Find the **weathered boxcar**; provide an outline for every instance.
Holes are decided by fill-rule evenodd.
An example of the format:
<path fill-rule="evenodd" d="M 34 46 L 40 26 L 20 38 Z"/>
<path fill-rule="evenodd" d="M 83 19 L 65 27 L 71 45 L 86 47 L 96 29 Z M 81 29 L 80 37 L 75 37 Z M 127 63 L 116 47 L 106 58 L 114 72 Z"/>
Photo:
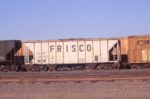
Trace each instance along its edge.
<path fill-rule="evenodd" d="M 59 67 L 66 65 L 72 66 L 77 65 L 82 65 L 95 64 L 99 67 L 104 67 L 104 64 L 111 64 L 118 63 L 120 60 L 120 49 L 119 40 L 117 39 L 67 39 L 65 40 L 58 40 L 40 41 L 32 41 L 24 42 L 22 43 L 24 50 L 23 48 L 24 58 L 24 63 L 27 65 L 34 65 L 39 66 L 37 65 L 52 66 L 61 66 Z"/>
<path fill-rule="evenodd" d="M 150 62 L 150 35 L 146 35 L 142 36 L 129 36 L 128 39 L 128 45 L 129 43 L 128 47 L 129 45 L 128 50 L 128 63 L 135 67 L 139 67 L 140 65 L 140 68 L 144 68 L 145 66 L 149 66 Z"/>

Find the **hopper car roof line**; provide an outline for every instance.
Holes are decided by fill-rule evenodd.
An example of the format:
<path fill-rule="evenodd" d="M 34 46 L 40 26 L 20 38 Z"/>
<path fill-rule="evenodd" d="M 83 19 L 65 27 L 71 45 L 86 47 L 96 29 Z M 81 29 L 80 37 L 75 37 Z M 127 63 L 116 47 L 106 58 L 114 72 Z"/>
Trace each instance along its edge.
<path fill-rule="evenodd" d="M 58 42 L 65 41 L 63 42 L 70 41 L 88 41 L 101 40 L 119 40 L 119 38 L 75 38 L 71 39 L 65 39 L 51 40 L 34 40 L 22 41 L 24 43 L 28 43 L 33 42 L 31 43 L 36 42 Z"/>

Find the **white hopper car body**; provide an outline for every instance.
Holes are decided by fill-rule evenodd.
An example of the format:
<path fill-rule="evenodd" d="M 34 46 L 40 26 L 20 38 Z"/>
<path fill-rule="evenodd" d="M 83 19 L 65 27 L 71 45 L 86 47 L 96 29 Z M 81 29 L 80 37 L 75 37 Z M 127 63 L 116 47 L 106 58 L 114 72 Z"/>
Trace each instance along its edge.
<path fill-rule="evenodd" d="M 120 49 L 119 40 L 117 39 L 68 39 L 64 40 L 56 40 L 38 41 L 31 41 L 23 42 L 24 48 L 24 55 L 25 53 L 24 60 L 25 64 L 79 64 L 98 63 L 112 63 L 119 62 L 120 60 Z"/>

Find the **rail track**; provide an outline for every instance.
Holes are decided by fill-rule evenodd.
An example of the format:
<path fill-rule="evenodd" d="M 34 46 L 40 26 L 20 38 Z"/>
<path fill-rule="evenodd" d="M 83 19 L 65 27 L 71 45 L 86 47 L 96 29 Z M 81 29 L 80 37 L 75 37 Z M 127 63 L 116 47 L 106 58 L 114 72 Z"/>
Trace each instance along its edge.
<path fill-rule="evenodd" d="M 0 73 L 0 82 L 48 82 L 70 81 L 106 81 L 123 80 L 150 80 L 150 70 L 135 70 L 131 69 L 133 70 L 121 70 L 101 71 L 73 71 L 65 72 L 67 71 L 57 72 L 12 72 Z"/>

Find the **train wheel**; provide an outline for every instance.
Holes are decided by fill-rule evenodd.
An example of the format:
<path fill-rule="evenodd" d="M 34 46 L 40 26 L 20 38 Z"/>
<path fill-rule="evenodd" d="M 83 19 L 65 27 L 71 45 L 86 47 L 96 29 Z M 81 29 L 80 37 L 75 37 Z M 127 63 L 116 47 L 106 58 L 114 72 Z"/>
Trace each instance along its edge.
<path fill-rule="evenodd" d="M 22 71 L 32 72 L 32 68 L 33 66 L 24 65 L 26 66 L 22 66 Z"/>
<path fill-rule="evenodd" d="M 6 66 L 2 67 L 2 69 L 3 72 L 7 72 L 11 71 L 11 70 L 10 66 Z"/>
<path fill-rule="evenodd" d="M 89 70 L 93 70 L 97 68 L 97 64 L 86 64 L 86 65 L 84 69 L 88 71 Z"/>
<path fill-rule="evenodd" d="M 98 70 L 110 70 L 114 69 L 113 65 L 111 64 L 99 64 L 97 67 Z"/>
<path fill-rule="evenodd" d="M 115 63 L 113 64 L 112 65 L 112 69 L 120 69 L 120 63 Z"/>
<path fill-rule="evenodd" d="M 56 65 L 48 65 L 47 67 L 48 71 L 55 71 L 56 69 Z"/>
<path fill-rule="evenodd" d="M 40 70 L 41 69 L 37 66 L 32 66 L 32 72 L 39 72 Z"/>
<path fill-rule="evenodd" d="M 130 69 L 140 69 L 140 66 L 133 64 L 129 66 L 132 68 Z"/>
<path fill-rule="evenodd" d="M 11 71 L 16 72 L 18 71 L 18 66 L 12 66 L 10 67 Z"/>
<path fill-rule="evenodd" d="M 144 68 L 149 69 L 150 69 L 150 64 L 146 64 L 145 63 Z"/>
<path fill-rule="evenodd" d="M 41 70 L 39 71 L 44 72 L 48 70 L 48 67 L 46 66 L 41 66 L 43 67 L 39 69 Z"/>

